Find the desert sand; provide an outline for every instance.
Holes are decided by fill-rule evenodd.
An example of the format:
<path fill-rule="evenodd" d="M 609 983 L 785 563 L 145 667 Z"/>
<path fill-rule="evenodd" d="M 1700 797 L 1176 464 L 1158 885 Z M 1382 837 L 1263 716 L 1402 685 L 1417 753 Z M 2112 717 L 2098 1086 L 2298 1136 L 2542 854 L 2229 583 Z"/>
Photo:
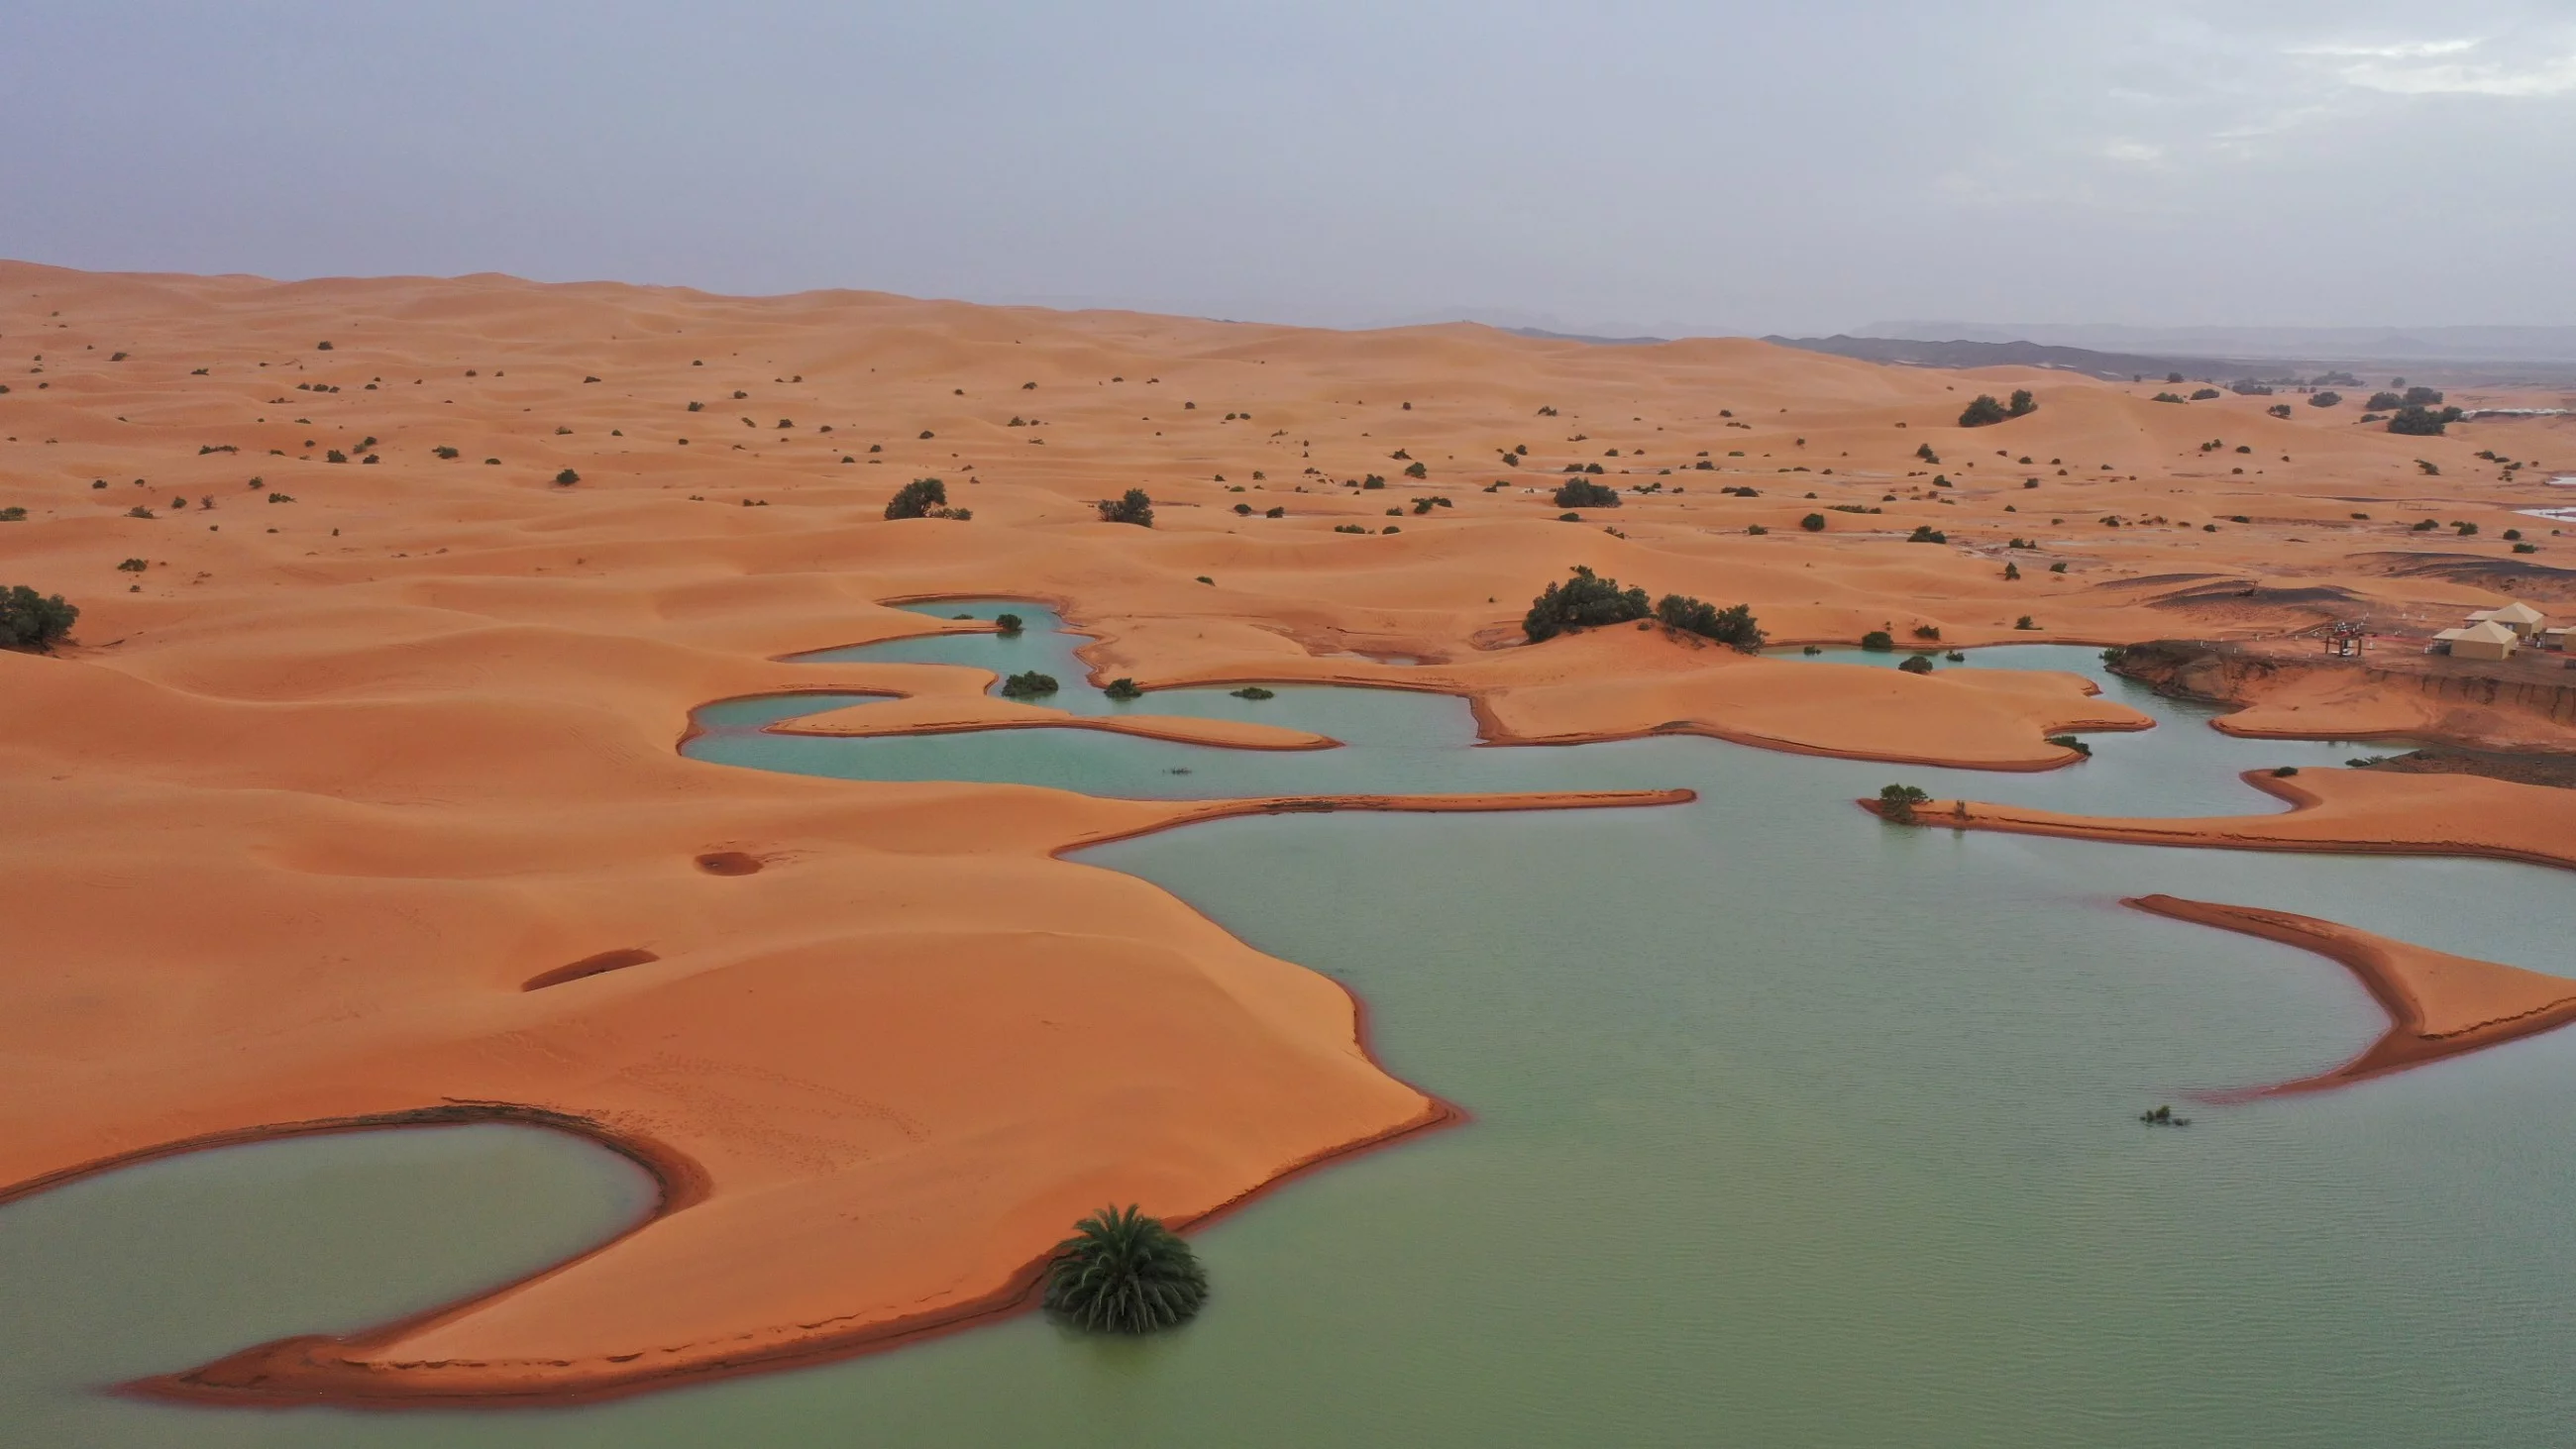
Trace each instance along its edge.
<path fill-rule="evenodd" d="M 0 1001 L 0 1183 L 13 1195 L 138 1157 L 261 1135 L 482 1116 L 544 1122 L 616 1145 L 655 1170 L 665 1199 L 633 1232 L 522 1284 L 350 1339 L 261 1346 L 160 1388 L 279 1399 L 558 1400 L 839 1353 L 1013 1309 L 1071 1220 L 1112 1198 L 1187 1223 L 1311 1164 L 1450 1119 L 1452 1109 L 1376 1066 L 1354 1001 L 1329 980 L 1248 948 L 1155 886 L 1056 858 L 1079 845 L 1292 800 L 1173 805 L 1018 787 L 793 779 L 683 759 L 690 711 L 714 699 L 817 689 L 886 699 L 793 724 L 825 731 L 1072 723 L 983 695 L 982 672 L 927 665 L 788 663 L 798 653 L 955 627 L 889 604 L 964 595 L 1045 599 L 1088 633 L 1095 681 L 1337 681 L 1463 694 L 1496 744 L 1692 731 L 1781 749 L 2012 770 L 2067 764 L 2049 733 L 2143 725 L 2070 675 L 1938 674 L 1752 659 L 1646 628 L 1515 645 L 1527 600 L 1578 563 L 1648 589 L 1751 605 L 1775 641 L 2119 642 L 2280 630 L 2347 606 L 2440 619 L 2506 601 L 2508 543 L 2517 526 L 2558 557 L 2541 470 L 2477 459 L 2568 462 L 2564 422 L 2475 423 L 2427 440 L 2355 427 L 2356 406 L 2266 417 L 2264 397 L 2186 404 L 2054 372 L 1914 372 L 1729 340 L 1602 348 L 1453 325 L 1368 334 L 821 293 L 771 299 L 489 277 L 306 282 L 95 274 L 0 263 L 0 510 L 0 577 L 79 604 L 74 641 L 48 656 L 0 651 L 0 915 L 13 924 Z M 2566 863 L 2575 848 L 2535 786 L 2394 776 L 2319 783 L 2317 807 L 2253 823 L 2328 849 L 2467 839 Z M 1353 809 L 1653 805 L 1651 796 L 1333 801 Z M 1638 494 L 1568 523 L 1547 497 L 1571 465 Z M 1265 749 L 1330 747 L 1301 733 L 1171 720 L 1168 736 Z M 929 475 L 973 518 L 885 521 L 888 495 Z M 1987 430 L 1954 425 L 1970 396 L 2033 388 L 2039 412 Z M 1136 486 L 1154 496 L 1151 530 L 1099 522 L 1092 503 Z"/>
<path fill-rule="evenodd" d="M 2351 970 L 2391 1019 L 2389 1031 L 2352 1061 L 2314 1076 L 2264 1089 L 2265 1095 L 2317 1090 L 2359 1081 L 2546 1031 L 2576 1020 L 2576 981 L 2490 962 L 2437 952 L 2330 922 L 2296 914 L 2155 895 L 2124 902 L 2145 911 L 2279 941 L 2328 955 Z"/>

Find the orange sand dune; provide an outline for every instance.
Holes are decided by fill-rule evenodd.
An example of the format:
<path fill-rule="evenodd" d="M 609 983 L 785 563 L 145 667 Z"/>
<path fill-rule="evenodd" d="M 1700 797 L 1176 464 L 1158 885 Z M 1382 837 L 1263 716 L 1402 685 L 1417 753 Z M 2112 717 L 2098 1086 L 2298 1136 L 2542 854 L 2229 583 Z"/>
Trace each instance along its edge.
<path fill-rule="evenodd" d="M 0 654 L 0 862 L 0 1183 L 19 1193 L 138 1156 L 280 1132 L 482 1115 L 555 1123 L 633 1151 L 663 1176 L 663 1210 L 623 1238 L 521 1286 L 346 1341 L 260 1348 L 180 1381 L 194 1391 L 298 1397 L 570 1397 L 842 1351 L 1020 1303 L 1033 1266 L 1077 1214 L 1113 1197 L 1189 1220 L 1306 1164 L 1439 1120 L 1444 1108 L 1368 1059 L 1353 1002 L 1328 980 L 1251 950 L 1151 885 L 1055 859 L 1065 848 L 1234 810 L 1631 804 L 1664 798 L 1157 804 L 1013 787 L 794 779 L 685 760 L 672 747 L 707 700 L 795 690 L 898 696 L 849 717 L 979 727 L 1049 717 L 985 697 L 983 672 L 923 665 L 783 663 L 799 653 L 953 627 L 886 602 L 973 594 L 1050 600 L 1091 633 L 1090 667 L 1147 683 L 1321 679 L 1464 694 L 1498 742 L 1692 730 L 1784 748 L 2014 769 L 2064 762 L 2048 732 L 2138 724 L 2067 676 L 1935 675 L 1745 659 L 1651 631 L 1615 630 L 1515 648 L 1526 601 L 1578 563 L 1647 589 L 1752 606 L 1775 640 L 2127 641 L 2304 624 L 2332 607 L 2211 602 L 2195 589 L 2329 590 L 2441 619 L 2504 595 L 2371 562 L 2426 550 L 2511 561 L 2500 533 L 2547 496 L 2535 466 L 2508 477 L 2476 450 L 2565 465 L 2564 423 L 2477 423 L 2442 439 L 2394 439 L 2338 411 L 2151 402 L 2153 391 L 2030 372 L 1975 379 L 1717 340 L 1606 349 L 1454 326 L 1359 334 L 824 293 L 761 299 L 496 277 L 313 281 L 99 275 L 0 262 L 0 577 L 79 604 L 75 641 L 51 656 Z M 2378 776 L 2323 784 L 2320 808 L 2224 829 L 2312 830 L 2316 849 L 2506 830 L 2477 814 L 2486 781 Z M 1978 388 L 2034 388 L 2037 414 L 1976 432 L 1955 423 Z M 971 519 L 884 520 L 895 487 L 934 475 Z M 1622 507 L 1565 511 L 1550 496 L 1572 467 L 1622 492 Z M 1099 522 L 1093 503 L 1136 486 L 1155 498 L 1151 530 Z M 2520 805 L 2500 846 L 2567 855 L 2570 841 Z M 2411 531 L 2425 517 L 2480 524 L 2475 538 Z"/>
<path fill-rule="evenodd" d="M 1984 802 L 1942 801 L 1917 808 L 1918 820 L 1928 825 L 2132 843 L 2212 848 L 2489 857 L 2576 868 L 2576 813 L 2565 790 L 2461 774 L 2404 774 L 2357 771 L 2308 771 L 2289 778 L 2255 770 L 2242 776 L 2250 785 L 2293 803 L 2291 811 L 2269 815 L 2160 819 L 2079 816 Z"/>
<path fill-rule="evenodd" d="M 2355 1059 L 2327 1072 L 2268 1089 L 2266 1095 L 2315 1090 L 2343 1085 L 2552 1030 L 2576 1019 L 2576 980 L 2439 952 L 2307 916 L 2157 895 L 2125 901 L 2138 909 L 2269 939 L 2323 953 L 2347 966 L 2388 1014 L 2391 1028 Z"/>

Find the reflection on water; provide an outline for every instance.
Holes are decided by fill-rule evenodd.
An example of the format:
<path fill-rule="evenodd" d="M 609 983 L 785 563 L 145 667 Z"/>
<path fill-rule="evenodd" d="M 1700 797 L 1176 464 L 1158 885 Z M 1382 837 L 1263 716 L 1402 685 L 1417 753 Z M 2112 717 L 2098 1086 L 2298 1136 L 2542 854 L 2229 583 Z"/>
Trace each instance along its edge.
<path fill-rule="evenodd" d="M 2159 891 L 2319 914 L 2446 949 L 2565 971 L 2566 876 L 2507 863 L 2181 851 L 1883 826 L 1848 803 L 1889 781 L 2052 808 L 2166 815 L 2278 808 L 2233 777 L 2251 766 L 2335 767 L 2351 747 L 2234 740 L 2205 728 L 2207 715 L 2101 673 L 2093 651 L 2047 646 L 1972 651 L 1967 666 L 2073 668 L 2164 723 L 2153 732 L 2091 735 L 2092 761 L 2044 776 L 1948 771 L 1772 754 L 1692 737 L 1535 749 L 1476 748 L 1465 706 L 1430 694 L 1284 687 L 1267 703 L 1178 689 L 1122 707 L 1098 698 L 1041 609 L 1026 634 L 913 640 L 856 653 L 1056 673 L 1065 706 L 1272 720 L 1335 735 L 1346 749 L 1281 756 L 1045 729 L 868 741 L 762 736 L 756 725 L 817 703 L 719 705 L 690 753 L 741 765 L 857 778 L 1011 779 L 1116 795 L 1672 787 L 1701 792 L 1691 807 L 1481 816 L 1325 815 L 1229 820 L 1089 850 L 1081 860 L 1157 880 L 1257 946 L 1332 975 L 1367 997 L 1390 1069 L 1473 1110 L 1475 1123 L 1300 1180 L 1201 1235 L 1217 1294 L 1187 1332 L 1139 1344 L 1081 1342 L 1032 1317 L 863 1360 L 572 1410 L 470 1414 L 237 1413 L 147 1406 L 50 1389 L 0 1408 L 0 1428 L 42 1443 L 372 1445 L 2071 1445 L 2561 1444 L 2576 1396 L 2563 1367 L 2576 1348 L 2576 1038 L 2560 1033 L 2340 1093 L 2194 1109 L 2190 1132 L 2147 1131 L 2134 1114 L 2193 1092 L 2298 1077 L 2358 1051 L 2381 1020 L 2342 970 L 2303 952 L 2118 908 L 2119 895 Z M 178 1193 L 168 1164 L 91 1183 L 78 1213 L 58 1194 L 0 1211 L 0 1261 L 103 1272 L 130 1240 L 87 1232 L 86 1215 L 185 1229 L 296 1265 L 299 1229 Z M 382 1255 L 324 1254 L 292 1278 L 310 1310 L 248 1317 L 242 1337 L 349 1322 L 424 1291 L 391 1230 Z M 94 1382 L 230 1344 L 223 1331 L 128 1355 L 118 1320 L 78 1315 L 46 1339 L 44 1382 Z M 246 1174 L 283 1203 L 400 1198 L 349 1139 L 278 1146 L 347 1175 L 316 1187 L 275 1160 Z M 523 1163 L 502 1195 L 529 1220 L 582 1224 L 582 1177 Z M 171 1313 L 220 1325 L 240 1284 L 188 1259 L 155 1270 Z M 483 1217 L 456 1228 L 523 1253 Z"/>

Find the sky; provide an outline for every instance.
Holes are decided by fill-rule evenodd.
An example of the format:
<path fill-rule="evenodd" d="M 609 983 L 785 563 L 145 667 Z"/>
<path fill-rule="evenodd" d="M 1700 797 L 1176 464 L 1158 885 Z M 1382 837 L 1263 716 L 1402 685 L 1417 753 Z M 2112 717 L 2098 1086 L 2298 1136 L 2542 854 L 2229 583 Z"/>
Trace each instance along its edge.
<path fill-rule="evenodd" d="M 1836 332 L 1890 317 L 2241 326 L 2576 325 L 2576 0 L 2278 6 L 2214 0 L 1914 0 L 1226 3 L 606 3 L 446 0 L 434 5 L 0 0 L 0 256 L 96 269 L 322 275 L 506 273 L 773 293 L 829 287 L 1349 326 L 1460 316 L 1586 332 Z"/>

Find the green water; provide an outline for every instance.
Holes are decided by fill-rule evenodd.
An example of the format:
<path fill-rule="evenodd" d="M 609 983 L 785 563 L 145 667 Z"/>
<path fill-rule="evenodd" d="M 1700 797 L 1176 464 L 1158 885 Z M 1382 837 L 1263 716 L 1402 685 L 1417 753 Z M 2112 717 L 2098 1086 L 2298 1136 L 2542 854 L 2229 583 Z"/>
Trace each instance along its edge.
<path fill-rule="evenodd" d="M 1368 999 L 1389 1069 L 1472 1110 L 1476 1122 L 1302 1179 L 1198 1236 L 1217 1297 L 1190 1329 L 1141 1344 L 1079 1341 L 1035 1316 L 875 1357 L 575 1410 L 460 1414 L 235 1411 L 134 1404 L 91 1388 L 290 1330 L 339 1328 L 518 1271 L 619 1221 L 622 1162 L 547 1135 L 482 1128 L 425 1189 L 409 1133 L 274 1145 L 139 1168 L 0 1210 L 11 1371 L 0 1442 L 174 1445 L 2553 1445 L 2568 1442 L 2576 1344 L 2575 1037 L 2563 1032 L 2330 1095 L 2194 1106 L 2190 1094 L 2299 1077 L 2358 1051 L 2381 1020 L 2342 970 L 2307 953 L 2121 909 L 2119 895 L 2158 891 L 2314 913 L 2446 949 L 2565 971 L 2566 876 L 2503 863 L 2177 851 L 1882 826 L 1847 803 L 1889 781 L 2064 809 L 2177 814 L 2278 808 L 2233 778 L 2249 766 L 2335 767 L 2353 747 L 2232 741 L 2064 648 L 1979 651 L 1969 666 L 2078 668 L 2166 723 L 2147 734 L 2095 735 L 2092 762 L 2034 777 L 1772 755 L 1692 737 L 1541 750 L 1476 748 L 1464 705 L 1429 694 L 1289 688 L 1258 704 L 1199 689 L 1114 706 L 1087 691 L 1045 612 L 1019 604 L 1029 635 L 916 641 L 866 652 L 1055 673 L 1066 708 L 1257 717 L 1322 730 L 1349 747 L 1292 756 L 1210 750 L 1066 730 L 870 741 L 789 739 L 749 728 L 815 702 L 719 705 L 691 753 L 748 766 L 863 777 L 1013 779 L 1119 795 L 1692 786 L 1700 803 L 1667 809 L 1461 816 L 1346 814 L 1228 820 L 1088 851 L 1082 861 L 1159 881 L 1255 945 L 1341 979 Z M 437 1210 L 458 1246 L 379 1262 L 351 1245 Z M 2199 1119 L 2187 1132 L 2142 1128 L 2134 1114 L 2169 1100 Z"/>

